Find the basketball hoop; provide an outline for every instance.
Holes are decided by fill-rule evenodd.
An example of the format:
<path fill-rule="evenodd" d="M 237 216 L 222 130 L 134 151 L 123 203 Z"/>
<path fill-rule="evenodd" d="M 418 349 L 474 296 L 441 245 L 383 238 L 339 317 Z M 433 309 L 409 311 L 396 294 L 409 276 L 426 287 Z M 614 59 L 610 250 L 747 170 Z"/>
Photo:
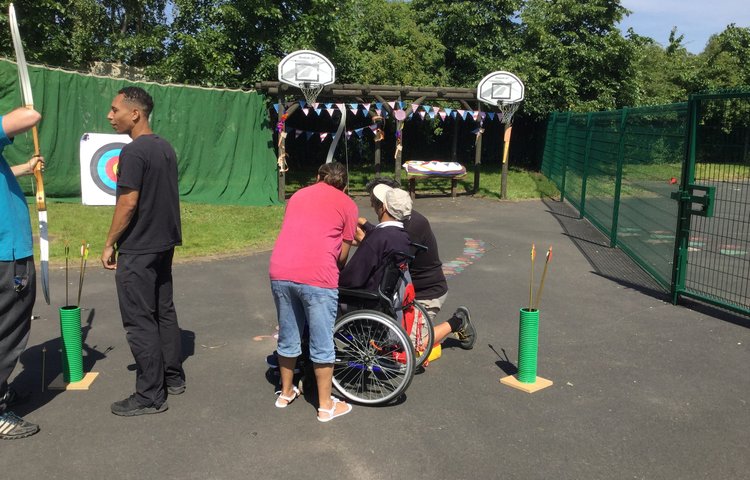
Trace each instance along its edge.
<path fill-rule="evenodd" d="M 298 88 L 302 91 L 309 106 L 315 103 L 318 96 L 325 86 L 332 84 L 335 80 L 335 66 L 324 56 L 317 52 L 309 50 L 300 50 L 291 53 L 281 60 L 278 66 L 278 75 L 279 81 Z"/>
<path fill-rule="evenodd" d="M 308 106 L 312 107 L 312 106 L 316 101 L 318 96 L 324 87 L 324 85 L 316 83 L 308 82 L 304 82 L 299 85 L 300 90 L 302 91 Z"/>
<path fill-rule="evenodd" d="M 515 74 L 505 71 L 498 71 L 489 74 L 480 81 L 477 88 L 477 98 L 481 101 L 487 104 L 498 107 L 501 115 L 500 120 L 503 124 L 510 125 L 514 114 L 515 114 L 524 98 L 524 92 L 525 88 L 523 83 Z"/>
<path fill-rule="evenodd" d="M 516 102 L 512 103 L 498 103 L 498 107 L 500 111 L 500 122 L 508 125 L 512 123 L 512 118 L 520 106 L 521 102 Z"/>

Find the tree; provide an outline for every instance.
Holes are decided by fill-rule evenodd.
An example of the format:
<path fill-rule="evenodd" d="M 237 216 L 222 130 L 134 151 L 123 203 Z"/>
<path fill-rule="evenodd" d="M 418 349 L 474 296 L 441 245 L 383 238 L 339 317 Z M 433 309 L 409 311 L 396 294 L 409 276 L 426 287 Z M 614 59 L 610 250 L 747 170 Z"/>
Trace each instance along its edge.
<path fill-rule="evenodd" d="M 520 76 L 526 80 L 527 96 L 524 109 L 536 116 L 543 117 L 549 112 L 557 110 L 572 110 L 583 111 L 611 109 L 634 104 L 636 91 L 633 79 L 633 64 L 634 50 L 632 44 L 623 38 L 616 26 L 626 12 L 618 0 L 593 0 L 585 3 L 574 0 L 527 0 L 520 14 L 522 25 L 523 49 L 518 58 Z"/>
<path fill-rule="evenodd" d="M 444 47 L 444 62 L 448 85 L 454 86 L 473 87 L 486 75 L 496 70 L 510 70 L 518 63 L 513 61 L 514 55 L 518 53 L 518 35 L 520 27 L 515 15 L 521 4 L 521 0 L 485 0 L 481 1 L 429 0 L 412 0 L 411 6 L 423 30 L 436 36 Z"/>

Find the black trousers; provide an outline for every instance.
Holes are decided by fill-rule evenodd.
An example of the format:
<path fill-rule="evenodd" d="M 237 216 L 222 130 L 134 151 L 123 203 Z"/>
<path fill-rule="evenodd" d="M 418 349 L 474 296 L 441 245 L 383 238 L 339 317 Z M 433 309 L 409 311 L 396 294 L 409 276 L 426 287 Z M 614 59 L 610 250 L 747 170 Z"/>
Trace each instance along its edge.
<path fill-rule="evenodd" d="M 36 296 L 36 281 L 33 257 L 28 257 L 24 259 L 13 261 L 0 261 L 0 414 L 6 410 L 5 397 L 7 390 L 7 382 L 27 344 L 29 337 L 32 311 Z"/>
<path fill-rule="evenodd" d="M 115 278 L 121 314 L 127 340 L 136 364 L 136 394 L 138 402 L 144 406 L 160 406 L 166 399 L 166 385 L 175 386 L 183 384 L 185 379 L 182 363 L 180 330 L 173 300 L 172 263 L 174 248 L 167 251 L 149 254 L 119 254 Z"/>

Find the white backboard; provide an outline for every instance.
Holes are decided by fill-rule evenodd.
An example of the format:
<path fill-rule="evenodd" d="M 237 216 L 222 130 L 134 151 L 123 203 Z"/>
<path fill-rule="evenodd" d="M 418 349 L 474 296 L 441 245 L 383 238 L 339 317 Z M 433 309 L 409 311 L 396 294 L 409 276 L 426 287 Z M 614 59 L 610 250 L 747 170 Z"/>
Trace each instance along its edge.
<path fill-rule="evenodd" d="M 479 83 L 477 90 L 477 95 L 478 99 L 485 103 L 496 106 L 501 104 L 518 103 L 524 99 L 524 85 L 518 77 L 510 72 L 502 71 L 498 71 L 485 76 Z"/>
<path fill-rule="evenodd" d="M 323 55 L 317 52 L 309 50 L 298 50 L 288 55 L 282 59 L 278 66 L 278 80 L 293 86 L 299 87 L 303 84 L 312 84 L 327 85 L 332 84 L 335 80 L 335 69 L 332 63 Z"/>

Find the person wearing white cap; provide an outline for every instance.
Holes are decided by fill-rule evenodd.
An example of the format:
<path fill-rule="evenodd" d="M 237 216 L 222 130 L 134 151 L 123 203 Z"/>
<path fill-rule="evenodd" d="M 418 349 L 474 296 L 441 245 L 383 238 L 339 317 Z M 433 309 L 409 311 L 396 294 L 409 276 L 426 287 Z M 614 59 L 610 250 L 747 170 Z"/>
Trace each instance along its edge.
<path fill-rule="evenodd" d="M 411 241 L 427 247 L 427 251 L 417 252 L 416 258 L 409 264 L 409 270 L 416 293 L 416 299 L 427 311 L 433 323 L 435 318 L 440 311 L 448 296 L 448 285 L 442 269 L 442 263 L 439 257 L 437 241 L 427 218 L 412 208 L 410 217 L 403 222 Z M 472 349 L 476 341 L 477 334 L 468 309 L 464 306 L 459 306 L 449 319 L 435 325 L 435 344 L 441 343 L 448 336 L 453 335 L 458 339 L 460 348 L 468 350 Z M 387 188 L 398 188 L 400 184 L 391 178 L 383 177 L 377 177 L 369 182 L 365 188 L 372 194 L 376 189 L 380 192 Z M 361 241 L 376 227 L 364 218 L 360 218 L 358 222 L 360 226 L 356 240 Z"/>
<path fill-rule="evenodd" d="M 380 185 L 373 190 L 371 197 L 371 204 L 374 209 L 379 221 L 377 225 L 358 246 L 356 251 L 350 260 L 341 272 L 339 279 L 339 287 L 376 291 L 380 281 L 386 265 L 386 260 L 391 253 L 409 253 L 411 249 L 409 237 L 404 228 L 403 221 L 411 215 L 412 201 L 409 193 L 401 189 L 394 189 L 384 185 Z"/>

